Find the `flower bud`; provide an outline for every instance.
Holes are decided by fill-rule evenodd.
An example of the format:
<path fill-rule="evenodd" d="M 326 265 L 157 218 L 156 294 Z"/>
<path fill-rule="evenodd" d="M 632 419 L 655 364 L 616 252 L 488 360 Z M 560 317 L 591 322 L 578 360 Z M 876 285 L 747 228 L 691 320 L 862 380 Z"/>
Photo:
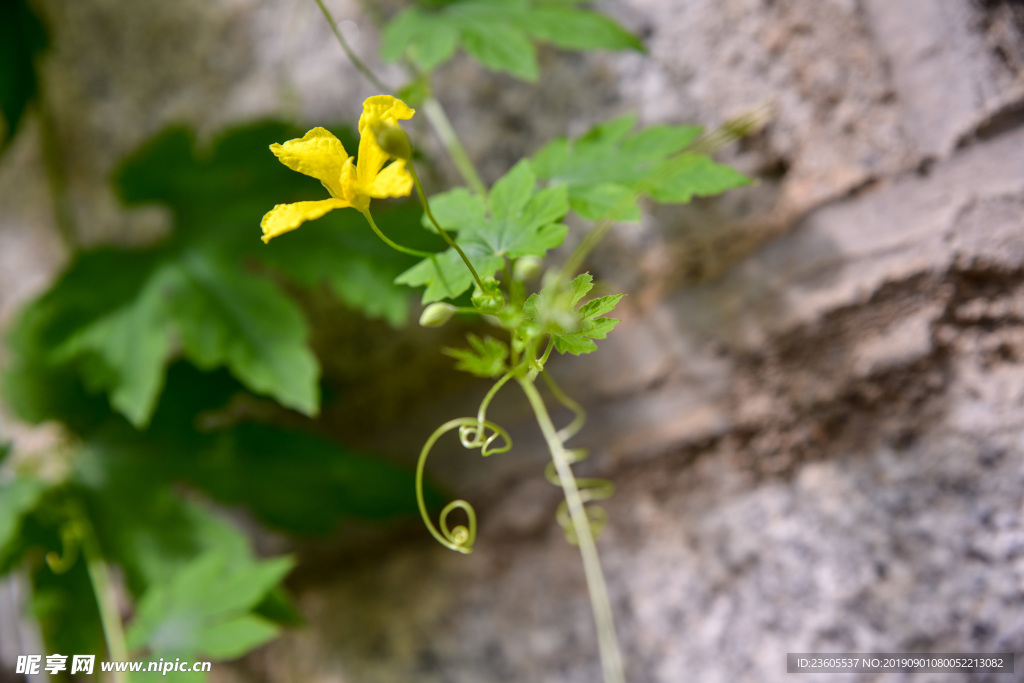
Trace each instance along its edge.
<path fill-rule="evenodd" d="M 385 152 L 394 158 L 407 161 L 411 159 L 412 154 L 410 141 L 406 133 L 400 126 L 387 123 L 379 119 L 372 120 L 370 126 L 379 147 Z"/>
<path fill-rule="evenodd" d="M 543 260 L 537 257 L 531 256 L 520 257 L 516 262 L 513 273 L 515 278 L 521 281 L 528 281 L 533 279 L 539 275 L 543 264 Z"/>
<path fill-rule="evenodd" d="M 419 320 L 420 325 L 426 327 L 440 327 L 446 324 L 453 316 L 455 312 L 455 307 L 450 304 L 441 302 L 436 302 L 427 306 L 424 310 Z"/>
<path fill-rule="evenodd" d="M 505 301 L 498 282 L 492 278 L 488 278 L 484 280 L 484 290 L 476 287 L 470 301 L 479 312 L 486 314 L 494 314 L 499 312 L 503 308 Z"/>

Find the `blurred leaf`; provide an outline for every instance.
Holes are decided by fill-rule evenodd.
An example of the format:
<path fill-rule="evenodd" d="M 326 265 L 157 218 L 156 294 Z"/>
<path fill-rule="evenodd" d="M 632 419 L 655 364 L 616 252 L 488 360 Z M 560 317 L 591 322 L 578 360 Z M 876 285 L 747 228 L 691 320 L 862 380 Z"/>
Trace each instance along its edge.
<path fill-rule="evenodd" d="M 264 617 L 275 623 L 287 626 L 300 626 L 306 622 L 299 613 L 290 598 L 280 585 L 271 589 L 264 597 L 262 601 L 253 608 L 253 613 L 259 616 Z"/>
<path fill-rule="evenodd" d="M 471 200 L 460 194 L 450 193 L 441 197 L 447 226 L 458 232 L 460 246 L 481 277 L 489 277 L 504 266 L 506 257 L 534 256 L 543 257 L 549 249 L 558 247 L 564 240 L 568 227 L 557 223 L 569 210 L 566 188 L 560 186 L 537 191 L 535 175 L 527 161 L 521 161 L 493 186 L 490 196 L 490 215 L 482 221 L 479 200 Z M 396 282 L 413 286 L 427 285 L 422 300 L 424 304 L 446 298 L 455 298 L 467 290 L 473 283 L 472 275 L 456 251 L 450 248 L 436 256 L 425 259 L 400 275 Z"/>
<path fill-rule="evenodd" d="M 662 203 L 686 203 L 695 195 L 708 196 L 751 182 L 746 176 L 701 154 L 681 153 L 702 131 L 696 126 L 655 125 L 631 134 L 636 116 L 627 115 L 598 125 L 576 140 L 559 138 L 552 141 L 534 155 L 531 162 L 538 176 L 554 185 L 567 185 L 572 209 L 585 219 L 596 220 L 609 216 L 616 220 L 638 220 L 640 215 L 636 202 L 637 195 L 645 194 Z"/>
<path fill-rule="evenodd" d="M 227 130 L 202 149 L 198 149 L 191 130 L 181 127 L 168 128 L 144 144 L 120 164 L 113 177 L 114 184 L 125 204 L 162 203 L 172 210 L 175 220 L 175 237 L 191 244 L 213 242 L 225 247 L 251 243 L 253 249 L 260 247 L 259 219 L 277 203 L 322 198 L 322 188 L 315 180 L 293 172 L 279 162 L 269 150 L 270 144 L 301 136 L 305 131 L 285 123 L 268 121 L 245 125 Z M 348 129 L 336 129 L 339 138 L 353 150 L 355 141 Z"/>
<path fill-rule="evenodd" d="M 168 205 L 175 217 L 175 239 L 192 247 L 197 243 L 238 260 L 241 254 L 270 264 L 304 286 L 327 284 L 338 298 L 370 317 L 381 317 L 396 326 L 406 322 L 410 297 L 392 280 L 414 261 L 386 247 L 369 229 L 363 217 L 354 211 L 335 211 L 270 246 L 260 243 L 259 219 L 276 204 L 323 198 L 323 188 L 313 179 L 294 172 L 280 163 L 268 149 L 270 144 L 302 136 L 303 130 L 278 122 L 264 122 L 232 129 L 219 136 L 207 149 L 199 150 L 190 131 L 183 128 L 169 128 L 126 159 L 115 174 L 115 184 L 127 205 L 156 202 Z M 420 213 L 411 203 L 376 202 L 374 216 L 384 231 L 395 238 L 404 237 Z M 357 139 L 348 127 L 333 127 L 336 134 L 348 150 L 357 150 Z M 425 247 L 442 245 L 436 240 Z"/>
<path fill-rule="evenodd" d="M 456 359 L 456 369 L 484 378 L 494 378 L 505 372 L 509 349 L 504 342 L 488 337 L 482 339 L 471 333 L 466 336 L 470 345 L 470 349 L 446 348 L 442 350 L 446 355 Z"/>
<path fill-rule="evenodd" d="M 332 533 L 344 518 L 383 520 L 416 514 L 412 472 L 309 434 L 254 424 L 229 425 L 248 418 L 244 388 L 224 371 L 202 373 L 182 361 L 171 366 L 163 399 L 147 430 L 140 433 L 117 419 L 84 435 L 86 446 L 79 457 L 77 480 L 89 491 L 90 507 L 111 551 L 125 567 L 133 590 L 139 590 L 149 582 L 163 580 L 183 560 L 205 547 L 244 545 L 244 538 L 230 539 L 232 527 L 194 504 L 184 504 L 169 485 L 187 481 L 226 505 L 244 505 L 264 522 L 303 535 Z M 214 424 L 221 419 L 229 421 L 219 432 L 198 432 L 197 424 Z M 426 491 L 431 504 L 441 500 L 435 489 Z"/>
<path fill-rule="evenodd" d="M 172 352 L 171 341 L 180 337 L 184 354 L 203 369 L 224 365 L 255 392 L 271 395 L 284 405 L 309 414 L 318 410 L 317 362 L 306 344 L 307 329 L 301 311 L 270 282 L 246 273 L 235 264 L 195 251 L 183 251 L 167 246 L 144 251 L 102 250 L 80 254 L 46 295 L 26 307 L 11 333 L 11 346 L 22 358 L 15 362 L 15 374 L 8 381 L 8 396 L 20 414 L 32 417 L 49 403 L 44 387 L 32 387 L 33 369 L 43 378 L 70 369 L 81 377 L 87 390 L 108 392 L 112 406 L 138 427 L 147 424 L 155 407 Z"/>
<path fill-rule="evenodd" d="M 658 202 L 667 203 L 685 203 L 690 201 L 693 196 L 711 196 L 719 194 L 729 189 L 749 184 L 750 178 L 728 166 L 716 163 L 706 156 L 692 153 L 685 153 L 664 163 L 646 180 L 643 186 L 645 192 Z"/>
<path fill-rule="evenodd" d="M 141 330 L 141 344 L 131 337 L 134 308 L 141 297 L 144 313 L 151 312 L 156 292 L 146 288 L 147 280 L 158 267 L 160 255 L 156 250 L 134 251 L 105 249 L 82 254 L 70 264 L 49 291 L 23 309 L 9 332 L 8 341 L 12 359 L 4 374 L 4 395 L 20 417 L 33 423 L 57 417 L 79 426 L 95 418 L 102 408 L 86 391 L 117 390 L 122 376 L 126 382 L 116 402 L 138 417 L 139 405 L 126 403 L 125 398 L 129 395 L 145 408 L 150 407 L 160 387 L 144 364 L 138 368 L 139 352 L 148 348 L 153 329 Z M 164 359 L 158 353 L 149 355 L 149 369 L 162 365 Z M 108 331 L 130 335 L 107 340 L 100 332 L 105 326 Z M 139 376 L 124 376 L 122 372 L 140 372 Z M 131 351 L 122 357 L 122 348 Z"/>
<path fill-rule="evenodd" d="M 181 468 L 170 456 L 174 446 L 155 444 L 141 439 L 128 429 L 108 429 L 92 437 L 77 459 L 75 480 L 81 487 L 97 535 L 106 554 L 121 566 L 130 589 L 136 595 L 170 580 L 185 564 L 202 551 L 216 548 L 235 556 L 247 556 L 249 543 L 241 531 L 198 505 L 184 499 L 169 486 L 182 478 Z"/>
<path fill-rule="evenodd" d="M 184 354 L 202 370 L 225 366 L 248 387 L 258 393 L 272 396 L 283 405 L 308 415 L 315 414 L 319 409 L 318 362 L 306 344 L 308 330 L 302 312 L 269 281 L 246 273 L 231 264 L 189 253 L 179 263 L 179 286 L 170 303 L 171 314 L 181 336 Z"/>
<path fill-rule="evenodd" d="M 408 494 L 413 490 L 413 473 L 375 458 L 360 455 L 315 436 L 258 425 L 243 425 L 221 435 L 217 451 L 196 464 L 192 479 L 219 500 L 228 504 L 244 503 L 257 515 L 272 525 L 300 533 L 319 534 L 332 532 L 341 518 L 350 517 L 372 520 L 416 514 L 415 499 Z"/>
<path fill-rule="evenodd" d="M 4 0 L 0 5 L 0 154 L 8 147 L 18 131 L 28 104 L 35 98 L 38 91 L 38 84 L 35 67 L 35 59 L 48 45 L 47 35 L 44 27 L 26 0 Z"/>
<path fill-rule="evenodd" d="M 165 369 L 171 353 L 171 341 L 166 304 L 168 289 L 175 280 L 174 268 L 168 265 L 155 268 L 146 282 L 140 286 L 136 298 L 86 323 L 53 348 L 52 357 L 54 363 L 77 363 L 86 387 L 93 391 L 106 391 L 109 395 L 111 405 L 137 425 L 145 424 L 149 419 L 163 383 Z"/>
<path fill-rule="evenodd" d="M 644 51 L 638 38 L 604 15 L 579 8 L 580 3 L 561 0 L 459 0 L 451 2 L 422 3 L 424 7 L 412 7 L 398 14 L 382 31 L 381 53 L 386 61 L 396 61 L 404 55 L 424 70 L 430 71 L 449 59 L 460 45 L 481 64 L 495 71 L 505 71 L 527 81 L 537 80 L 538 68 L 534 41 L 548 42 L 562 48 L 579 50 L 600 49 L 632 49 Z"/>
<path fill-rule="evenodd" d="M 168 657 L 231 659 L 266 642 L 276 635 L 277 627 L 269 621 L 251 614 L 252 610 L 292 567 L 294 563 L 288 557 L 265 561 L 252 561 L 214 549 L 199 556 L 189 563 L 168 582 L 151 588 L 139 602 L 135 617 L 126 635 L 129 648 L 146 647 L 152 653 Z"/>
<path fill-rule="evenodd" d="M 34 509 L 47 486 L 44 482 L 32 477 L 22 476 L 15 478 L 11 481 L 0 485 L 0 561 L 9 556 L 12 551 L 11 547 L 20 531 L 23 518 Z"/>
<path fill-rule="evenodd" d="M 322 218 L 305 225 L 299 230 L 262 248 L 258 256 L 262 261 L 286 274 L 294 282 L 309 287 L 326 284 L 338 299 L 369 316 L 383 318 L 395 327 L 405 324 L 408 314 L 410 297 L 407 289 L 394 284 L 395 277 L 416 262 L 415 258 L 398 252 L 385 245 L 368 227 L 364 218 L 355 211 L 335 211 Z M 422 213 L 418 206 L 408 203 L 391 203 L 377 202 L 374 209 L 375 219 L 388 236 L 404 245 L 425 250 L 440 248 L 443 244 L 438 236 L 426 234 L 417 225 Z"/>

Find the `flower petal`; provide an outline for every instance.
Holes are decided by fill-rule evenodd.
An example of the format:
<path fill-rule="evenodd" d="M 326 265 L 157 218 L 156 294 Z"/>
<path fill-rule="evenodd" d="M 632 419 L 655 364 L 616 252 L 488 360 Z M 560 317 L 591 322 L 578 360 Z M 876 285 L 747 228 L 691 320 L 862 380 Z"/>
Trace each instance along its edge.
<path fill-rule="evenodd" d="M 397 125 L 398 120 L 411 118 L 415 111 L 399 99 L 386 95 L 378 95 L 366 99 L 363 104 L 363 112 L 360 117 L 358 127 L 360 135 L 359 152 L 357 163 L 358 180 L 366 187 L 371 187 L 389 155 L 382 150 L 377 143 L 371 125 L 376 120 L 382 121 L 390 125 Z"/>
<path fill-rule="evenodd" d="M 399 197 L 406 196 L 413 190 L 413 180 L 406 167 L 406 161 L 396 160 L 377 175 L 369 189 L 370 196 L 374 198 Z"/>
<path fill-rule="evenodd" d="M 261 222 L 263 233 L 262 242 L 267 243 L 273 238 L 297 228 L 304 222 L 316 219 L 337 208 L 345 208 L 351 206 L 346 200 L 333 198 L 328 200 L 296 202 L 298 203 L 276 205 L 272 210 L 265 214 Z"/>
<path fill-rule="evenodd" d="M 371 187 L 384 164 L 390 156 L 380 148 L 371 129 L 367 129 L 360 137 L 356 170 L 358 181 L 363 187 Z"/>
<path fill-rule="evenodd" d="M 364 131 L 368 126 L 371 118 L 377 118 L 391 125 L 397 125 L 398 120 L 410 119 L 416 111 L 400 100 L 390 95 L 378 95 L 366 99 L 363 104 L 363 111 L 358 124 L 360 135 L 364 135 Z"/>
<path fill-rule="evenodd" d="M 335 198 L 342 197 L 339 181 L 342 168 L 345 162 L 349 157 L 342 144 L 333 134 L 320 126 L 307 132 L 303 138 L 290 140 L 282 144 L 272 144 L 270 148 L 283 164 L 296 171 L 317 178 Z"/>

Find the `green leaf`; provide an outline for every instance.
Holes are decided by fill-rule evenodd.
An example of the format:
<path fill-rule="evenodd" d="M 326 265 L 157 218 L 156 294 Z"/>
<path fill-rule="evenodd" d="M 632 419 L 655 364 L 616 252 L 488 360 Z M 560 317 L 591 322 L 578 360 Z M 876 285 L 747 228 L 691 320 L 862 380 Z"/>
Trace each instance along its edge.
<path fill-rule="evenodd" d="M 114 179 L 126 204 L 160 202 L 172 208 L 176 227 L 174 239 L 191 249 L 198 245 L 237 260 L 240 255 L 269 264 L 298 283 L 311 288 L 326 284 L 339 299 L 370 317 L 381 317 L 396 326 L 406 322 L 410 297 L 392 281 L 414 261 L 381 245 L 359 213 L 352 210 L 335 211 L 269 246 L 259 242 L 258 219 L 275 204 L 326 198 L 323 188 L 315 180 L 287 169 L 267 149 L 267 145 L 303 135 L 301 130 L 279 122 L 265 122 L 232 129 L 221 135 L 206 149 L 198 149 L 190 131 L 180 128 L 167 129 L 123 162 Z M 386 233 L 405 244 L 424 238 L 413 226 L 420 211 L 410 203 L 382 203 L 375 205 L 374 214 Z M 347 150 L 355 151 L 358 142 L 349 128 L 333 127 Z M 424 242 L 425 249 L 442 247 L 440 240 Z"/>
<path fill-rule="evenodd" d="M 581 11 L 568 7 L 542 7 L 531 9 L 528 15 L 528 23 L 524 27 L 534 38 L 549 42 L 561 48 L 575 50 L 587 50 L 600 49 L 621 50 L 628 49 L 644 51 L 642 42 L 611 19 L 598 13 Z"/>
<path fill-rule="evenodd" d="M 395 61 L 406 55 L 422 69 L 430 71 L 451 57 L 459 46 L 483 65 L 493 70 L 507 72 L 530 82 L 537 78 L 537 62 L 534 41 L 547 42 L 563 48 L 580 50 L 597 49 L 643 49 L 641 41 L 608 17 L 579 7 L 581 3 L 562 0 L 458 0 L 438 4 L 433 8 L 410 8 L 398 14 L 383 30 L 381 54 L 386 61 Z"/>
<path fill-rule="evenodd" d="M 538 294 L 532 294 L 524 306 L 524 314 L 528 320 L 536 322 L 542 331 L 551 334 L 556 349 L 561 353 L 583 354 L 595 351 L 597 347 L 593 340 L 606 338 L 608 333 L 616 326 L 619 320 L 602 316 L 612 311 L 623 295 L 611 295 L 593 299 L 577 309 L 577 305 L 593 286 L 591 276 L 585 273 L 579 276 L 566 286 L 555 283 Z"/>
<path fill-rule="evenodd" d="M 471 225 L 480 223 L 485 220 L 486 209 L 484 199 L 479 195 L 464 188 L 457 188 L 446 192 L 437 194 L 430 197 L 430 207 L 435 218 L 441 226 L 448 232 L 456 232 L 460 225 Z M 422 218 L 422 225 L 430 231 L 436 230 L 425 213 Z"/>
<path fill-rule="evenodd" d="M 266 247 L 260 242 L 259 219 L 277 203 L 326 198 L 325 191 L 316 180 L 290 170 L 278 161 L 267 149 L 270 144 L 302 136 L 305 131 L 289 124 L 267 120 L 226 130 L 203 149 L 198 147 L 191 130 L 181 127 L 168 128 L 146 142 L 120 164 L 113 176 L 115 189 L 127 205 L 160 203 L 168 207 L 174 215 L 174 239 L 193 247 L 197 244 L 216 246 L 236 257 L 240 247 L 253 251 Z M 355 151 L 357 141 L 353 133 L 345 127 L 332 127 L 347 149 Z"/>
<path fill-rule="evenodd" d="M 15 357 L 12 371 L 5 378 L 5 391 L 19 413 L 29 420 L 40 420 L 73 411 L 80 401 L 81 388 L 70 377 L 79 376 L 90 391 L 110 393 L 112 403 L 138 425 L 147 422 L 162 384 L 162 373 L 168 354 L 162 292 L 164 274 L 158 250 L 132 251 L 107 249 L 80 254 L 48 292 L 24 309 L 11 331 L 10 345 Z"/>
<path fill-rule="evenodd" d="M 598 183 L 590 185 L 579 185 L 571 190 L 570 203 L 572 210 L 582 217 L 594 221 L 607 217 L 612 220 L 638 222 L 641 218 L 641 213 L 639 208 L 636 204 L 635 192 L 627 186 L 611 183 Z"/>
<path fill-rule="evenodd" d="M 166 304 L 167 286 L 173 286 L 174 272 L 166 267 L 157 267 L 132 301 L 84 325 L 54 349 L 54 360 L 59 363 L 79 361 L 82 376 L 89 390 L 108 392 L 112 406 L 136 425 L 143 425 L 149 420 L 160 392 L 171 351 Z"/>
<path fill-rule="evenodd" d="M 583 273 L 570 282 L 570 305 L 575 306 L 593 287 L 593 277 L 588 273 Z"/>
<path fill-rule="evenodd" d="M 458 232 L 460 246 L 482 278 L 490 277 L 505 265 L 505 259 L 529 255 L 543 257 L 547 250 L 558 247 L 564 240 L 568 227 L 555 222 L 567 213 L 569 207 L 566 188 L 559 187 L 536 191 L 534 173 L 527 162 L 521 161 L 495 184 L 490 195 L 491 214 L 481 220 L 478 204 L 460 195 L 445 201 L 446 225 Z M 456 251 L 449 249 L 440 254 L 423 260 L 400 275 L 395 282 L 412 286 L 426 285 L 423 304 L 459 296 L 473 285 L 473 278 Z"/>
<path fill-rule="evenodd" d="M 133 649 L 145 646 L 151 653 L 165 657 L 234 658 L 276 636 L 277 627 L 250 612 L 293 566 L 293 561 L 286 557 L 262 562 L 230 558 L 223 552 L 211 551 L 201 555 L 184 567 L 170 582 L 152 587 L 138 603 L 136 615 L 126 635 L 127 644 Z"/>
<path fill-rule="evenodd" d="M 455 27 L 447 24 L 435 24 L 432 30 L 420 36 L 416 43 L 411 49 L 411 58 L 425 69 L 432 70 L 452 57 L 458 47 L 459 33 Z"/>
<path fill-rule="evenodd" d="M 17 133 L 29 103 L 37 97 L 38 83 L 35 67 L 35 59 L 46 49 L 48 41 L 45 29 L 29 4 L 24 0 L 5 0 L 0 6 L 0 154 L 7 148 Z"/>
<path fill-rule="evenodd" d="M 503 218 L 519 213 L 529 200 L 532 194 L 536 180 L 535 174 L 526 161 L 520 161 L 501 178 L 494 185 L 488 196 L 492 215 Z"/>
<path fill-rule="evenodd" d="M 485 66 L 495 71 L 504 71 L 530 82 L 535 81 L 538 76 L 538 67 L 535 48 L 525 33 L 517 28 L 506 24 L 481 21 L 477 22 L 464 22 L 461 28 L 462 43 L 467 52 Z"/>
<path fill-rule="evenodd" d="M 244 615 L 216 623 L 204 629 L 204 654 L 214 659 L 234 659 L 274 638 L 280 629 L 274 624 L 256 615 Z"/>
<path fill-rule="evenodd" d="M 380 459 L 367 456 L 312 435 L 257 425 L 243 425 L 219 436 L 215 449 L 194 463 L 190 479 L 220 501 L 229 505 L 246 504 L 257 516 L 276 527 L 303 534 L 323 534 L 335 531 L 341 519 L 385 520 L 416 513 L 415 498 L 409 495 L 413 483 L 413 473 Z"/>
<path fill-rule="evenodd" d="M 155 407 L 172 352 L 172 340 L 180 337 L 185 355 L 204 368 L 225 365 L 253 391 L 272 396 L 285 405 L 309 414 L 318 410 L 317 361 L 306 345 L 307 330 L 302 313 L 270 281 L 250 275 L 221 259 L 197 251 L 182 253 L 168 247 L 146 251 L 103 250 L 81 254 L 48 293 L 27 308 L 11 335 L 14 348 L 23 352 L 27 370 L 38 369 L 44 377 L 62 369 L 73 369 L 89 391 L 108 393 L 111 405 L 138 427 L 147 424 Z M 15 395 L 25 377 L 15 375 Z"/>
<path fill-rule="evenodd" d="M 491 378 L 501 376 L 507 369 L 506 361 L 509 353 L 509 347 L 504 343 L 488 336 L 482 339 L 469 332 L 467 339 L 470 345 L 471 349 L 446 348 L 442 349 L 443 353 L 456 359 L 456 369 L 484 378 Z"/>
<path fill-rule="evenodd" d="M 706 156 L 697 154 L 686 153 L 666 162 L 644 182 L 645 190 L 655 200 L 664 203 L 687 203 L 694 196 L 711 196 L 719 194 L 726 190 L 750 184 L 751 180 L 743 174 L 728 166 L 716 163 Z"/>
<path fill-rule="evenodd" d="M 35 478 L 22 476 L 0 486 L 0 558 L 6 558 L 10 553 L 10 546 L 19 532 L 24 516 L 34 509 L 44 491 L 48 488 L 45 483 Z"/>
<path fill-rule="evenodd" d="M 608 217 L 614 220 L 638 220 L 640 215 L 636 199 L 645 194 L 662 203 L 686 203 L 694 196 L 710 196 L 750 182 L 746 176 L 726 166 L 715 163 L 705 155 L 682 151 L 701 133 L 700 127 L 659 125 L 631 133 L 636 117 L 627 115 L 598 125 L 576 140 L 561 138 L 552 141 L 534 155 L 531 162 L 539 178 L 546 180 L 553 186 L 567 186 L 572 210 L 591 221 Z"/>
<path fill-rule="evenodd" d="M 457 48 L 460 36 L 457 27 L 449 23 L 437 20 L 437 18 L 416 8 L 410 8 L 397 15 L 384 29 L 382 33 L 381 55 L 387 61 L 397 61 L 408 48 L 410 59 L 423 69 L 432 70 L 451 57 Z"/>
<path fill-rule="evenodd" d="M 173 298 L 171 314 L 180 332 L 185 355 L 201 369 L 210 369 L 223 365 L 253 391 L 272 396 L 282 404 L 306 414 L 316 414 L 319 405 L 318 362 L 306 344 L 308 332 L 304 317 L 296 305 L 267 280 L 248 274 L 215 259 L 204 258 L 196 254 L 187 256 L 180 264 L 180 287 Z"/>

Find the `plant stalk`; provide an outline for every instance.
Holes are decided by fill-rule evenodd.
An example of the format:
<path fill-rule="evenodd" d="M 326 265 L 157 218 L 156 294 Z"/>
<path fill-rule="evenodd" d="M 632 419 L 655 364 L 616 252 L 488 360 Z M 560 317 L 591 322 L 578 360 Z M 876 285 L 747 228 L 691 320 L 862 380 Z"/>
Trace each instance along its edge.
<path fill-rule="evenodd" d="M 482 281 L 474 267 L 462 249 L 447 233 L 434 216 L 431 210 L 420 180 L 411 161 L 407 165 L 407 169 L 411 175 L 421 203 L 428 218 L 434 226 L 439 234 L 449 246 L 457 252 L 472 275 L 474 280 L 481 291 L 484 291 L 484 286 Z"/>
<path fill-rule="evenodd" d="M 332 15 L 321 0 L 315 0 L 321 11 L 324 15 L 343 50 L 348 58 L 356 69 L 372 84 L 380 91 L 386 93 L 392 92 L 390 88 L 383 84 L 370 69 L 355 53 L 349 45 L 337 25 Z"/>
<path fill-rule="evenodd" d="M 405 247 L 396 243 L 385 235 L 378 227 L 373 219 L 369 210 L 361 211 L 370 226 L 380 239 L 386 243 L 390 247 L 402 253 L 422 258 L 429 258 L 436 255 L 430 252 L 421 251 Z"/>
<path fill-rule="evenodd" d="M 422 108 L 450 155 L 454 164 L 470 188 L 476 193 L 483 197 L 487 198 L 487 190 L 474 165 L 466 151 L 439 101 L 431 95 L 423 103 Z"/>
<path fill-rule="evenodd" d="M 127 661 L 127 647 L 113 582 L 91 525 L 82 513 L 78 520 L 80 531 L 81 548 L 96 599 L 109 655 L 112 661 Z M 112 671 L 114 683 L 127 683 L 127 677 L 124 672 Z"/>
<path fill-rule="evenodd" d="M 527 379 L 518 379 L 520 384 L 532 408 L 550 451 L 553 463 L 563 490 L 571 520 L 580 549 L 593 613 L 596 626 L 604 683 L 624 683 L 623 666 L 608 593 L 596 545 L 582 499 L 570 466 L 569 458 L 553 424 L 543 399 L 532 381 Z"/>

